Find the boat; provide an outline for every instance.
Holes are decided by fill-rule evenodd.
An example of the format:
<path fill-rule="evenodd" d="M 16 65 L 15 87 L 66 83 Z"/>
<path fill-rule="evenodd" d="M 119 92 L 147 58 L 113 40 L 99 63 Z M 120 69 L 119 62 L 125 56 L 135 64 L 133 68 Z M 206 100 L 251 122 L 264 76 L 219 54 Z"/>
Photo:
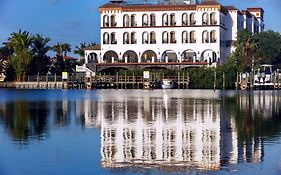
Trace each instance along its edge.
<path fill-rule="evenodd" d="M 174 80 L 170 79 L 162 79 L 161 84 L 161 88 L 164 89 L 172 89 L 176 88 L 176 82 Z"/>

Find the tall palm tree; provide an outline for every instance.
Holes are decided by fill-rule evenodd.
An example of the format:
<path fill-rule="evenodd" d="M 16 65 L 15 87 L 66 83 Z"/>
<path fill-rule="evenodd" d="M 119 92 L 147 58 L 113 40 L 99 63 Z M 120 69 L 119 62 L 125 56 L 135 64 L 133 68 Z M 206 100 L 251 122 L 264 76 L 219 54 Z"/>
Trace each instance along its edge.
<path fill-rule="evenodd" d="M 70 52 L 71 52 L 71 45 L 67 43 L 62 43 L 61 45 L 62 51 L 64 54 L 64 56 L 67 56 L 67 53 Z"/>
<path fill-rule="evenodd" d="M 11 60 L 11 63 L 15 71 L 16 75 L 17 81 L 21 81 L 25 79 L 28 70 L 28 66 L 31 60 L 32 56 L 32 52 L 30 46 L 31 46 L 32 38 L 31 34 L 28 32 L 19 30 L 19 32 L 15 32 L 11 34 L 10 38 L 8 40 L 8 45 L 12 47 L 14 51 L 14 53 Z"/>
<path fill-rule="evenodd" d="M 52 47 L 48 46 L 48 42 L 50 41 L 50 38 L 46 37 L 45 39 L 42 35 L 37 34 L 32 37 L 32 45 L 31 45 L 33 49 L 34 52 L 38 55 L 42 56 L 47 54 L 47 53 L 51 48 Z"/>
<path fill-rule="evenodd" d="M 58 44 L 53 45 L 51 48 L 52 51 L 56 52 L 57 57 L 58 56 L 62 56 L 62 50 L 61 43 L 56 43 Z"/>
<path fill-rule="evenodd" d="M 33 58 L 32 59 L 30 66 L 30 74 L 32 74 L 34 75 L 38 73 L 42 74 L 46 74 L 49 68 L 48 66 L 49 64 L 49 57 L 46 55 L 47 53 L 51 48 L 48 44 L 48 43 L 50 40 L 50 38 L 46 37 L 46 38 L 41 35 L 37 34 L 32 37 L 32 42 L 31 44 L 33 53 L 35 54 Z"/>

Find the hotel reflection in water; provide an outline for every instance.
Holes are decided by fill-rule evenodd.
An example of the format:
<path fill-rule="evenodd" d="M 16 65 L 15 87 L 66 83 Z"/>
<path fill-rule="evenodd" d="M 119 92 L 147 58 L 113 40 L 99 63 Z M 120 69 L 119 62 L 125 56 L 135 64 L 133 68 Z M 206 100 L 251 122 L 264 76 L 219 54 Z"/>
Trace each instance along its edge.
<path fill-rule="evenodd" d="M 101 96 L 98 102 L 94 101 L 84 101 L 85 119 L 85 123 L 86 127 L 101 127 L 101 166 L 107 168 L 118 168 L 131 166 L 152 167 L 169 170 L 193 169 L 212 170 L 219 170 L 224 165 L 234 165 L 240 162 L 261 162 L 263 157 L 263 148 L 262 139 L 258 136 L 252 136 L 250 143 L 239 143 L 238 135 L 234 118 L 229 112 L 225 111 L 221 100 L 215 98 L 209 99 L 169 98 L 166 93 L 160 98 L 143 97 L 125 98 L 120 97 L 116 100 L 106 96 Z M 248 102 L 248 97 L 240 98 L 234 103 L 240 105 Z"/>

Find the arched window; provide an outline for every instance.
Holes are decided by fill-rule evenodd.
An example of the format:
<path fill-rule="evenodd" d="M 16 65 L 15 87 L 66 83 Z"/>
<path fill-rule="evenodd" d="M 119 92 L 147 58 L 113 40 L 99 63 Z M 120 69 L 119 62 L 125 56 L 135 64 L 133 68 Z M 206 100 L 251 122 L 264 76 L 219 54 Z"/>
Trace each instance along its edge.
<path fill-rule="evenodd" d="M 149 39 L 148 34 L 147 32 L 143 32 L 142 37 L 142 44 L 148 44 L 149 42 L 149 40 L 148 37 Z"/>
<path fill-rule="evenodd" d="M 195 31 L 191 31 L 190 34 L 190 43 L 196 43 L 196 38 Z"/>
<path fill-rule="evenodd" d="M 132 28 L 133 26 L 137 26 L 136 16 L 137 15 L 133 14 L 131 16 L 131 24 Z"/>
<path fill-rule="evenodd" d="M 103 44 L 109 44 L 109 33 L 105 32 L 103 35 Z"/>
<path fill-rule="evenodd" d="M 129 27 L 130 23 L 129 19 L 129 15 L 124 15 L 123 18 L 123 27 Z"/>
<path fill-rule="evenodd" d="M 208 31 L 204 31 L 202 34 L 202 43 L 209 43 L 209 32 Z"/>
<path fill-rule="evenodd" d="M 195 25 L 196 23 L 195 13 L 191 13 L 190 16 L 190 25 Z"/>
<path fill-rule="evenodd" d="M 210 36 L 211 34 L 210 38 L 211 36 L 211 43 L 216 43 L 217 42 L 216 35 L 216 31 L 214 29 L 212 32 L 211 30 Z"/>
<path fill-rule="evenodd" d="M 170 32 L 170 43 L 176 43 L 176 40 L 175 31 L 171 31 L 173 32 Z"/>
<path fill-rule="evenodd" d="M 111 15 L 110 19 L 110 23 L 111 27 L 116 27 L 117 25 L 115 18 L 115 15 Z"/>
<path fill-rule="evenodd" d="M 188 24 L 188 15 L 189 14 L 185 13 L 182 15 L 182 24 L 183 26 L 187 26 Z"/>
<path fill-rule="evenodd" d="M 176 26 L 176 21 L 175 14 L 173 12 L 170 16 L 170 25 L 172 26 Z"/>
<path fill-rule="evenodd" d="M 163 44 L 167 44 L 168 42 L 168 40 L 169 36 L 168 38 L 169 35 L 167 31 L 164 31 L 162 35 L 162 42 Z"/>
<path fill-rule="evenodd" d="M 167 15 L 166 13 L 162 15 L 162 26 L 168 26 L 168 13 Z"/>
<path fill-rule="evenodd" d="M 108 15 L 104 15 L 103 18 L 103 27 L 109 27 L 109 16 Z"/>
<path fill-rule="evenodd" d="M 150 32 L 150 44 L 156 44 L 156 36 L 155 32 Z"/>
<path fill-rule="evenodd" d="M 214 13 L 211 13 L 210 17 L 211 25 L 216 25 L 217 24 L 216 13 L 212 12 Z"/>
<path fill-rule="evenodd" d="M 142 26 L 148 26 L 148 15 L 146 14 L 145 13 L 142 17 Z"/>
<path fill-rule="evenodd" d="M 208 13 L 203 13 L 202 18 L 202 25 L 208 25 L 209 21 Z"/>
<path fill-rule="evenodd" d="M 183 31 L 182 34 L 182 43 L 188 43 L 188 32 L 187 31 Z"/>
<path fill-rule="evenodd" d="M 156 21 L 155 14 L 151 14 L 150 17 L 150 26 L 156 26 Z"/>
<path fill-rule="evenodd" d="M 117 44 L 116 36 L 115 32 L 112 32 L 110 36 L 111 44 Z"/>
<path fill-rule="evenodd" d="M 136 44 L 137 42 L 136 36 L 136 32 L 132 32 L 131 35 L 131 44 Z"/>
<path fill-rule="evenodd" d="M 123 35 L 123 44 L 129 44 L 130 39 L 129 38 L 129 33 L 127 32 L 126 31 Z"/>

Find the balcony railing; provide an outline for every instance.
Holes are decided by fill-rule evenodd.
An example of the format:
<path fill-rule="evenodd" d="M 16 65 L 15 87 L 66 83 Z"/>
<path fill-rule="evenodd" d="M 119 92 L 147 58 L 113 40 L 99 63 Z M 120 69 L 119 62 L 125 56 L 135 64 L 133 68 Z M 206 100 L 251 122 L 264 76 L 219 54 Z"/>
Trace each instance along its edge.
<path fill-rule="evenodd" d="M 211 41 L 211 43 L 216 43 L 217 39 L 215 38 L 213 38 L 209 41 Z"/>
<path fill-rule="evenodd" d="M 117 25 L 117 23 L 116 22 L 112 22 L 111 25 L 111 27 L 116 27 Z"/>
<path fill-rule="evenodd" d="M 176 21 L 171 21 L 171 25 L 170 23 L 171 26 L 176 26 Z"/>
<path fill-rule="evenodd" d="M 204 39 L 204 41 L 203 39 L 204 43 L 209 43 L 209 39 Z"/>
<path fill-rule="evenodd" d="M 189 21 L 186 20 L 182 21 L 182 25 L 185 26 L 189 25 L 188 24 L 188 22 Z"/>
<path fill-rule="evenodd" d="M 104 25 L 104 27 L 109 27 L 109 23 L 107 22 L 105 22 Z"/>
<path fill-rule="evenodd" d="M 204 25 L 208 25 L 208 21 L 203 21 L 202 24 Z"/>
<path fill-rule="evenodd" d="M 193 26 L 196 24 L 196 21 L 190 21 L 190 25 Z"/>
<path fill-rule="evenodd" d="M 211 25 L 216 25 L 217 23 L 217 21 L 216 20 L 212 20 L 211 23 Z"/>
<path fill-rule="evenodd" d="M 196 43 L 196 39 L 195 38 L 191 38 L 190 41 L 190 43 Z"/>
<path fill-rule="evenodd" d="M 171 39 L 170 43 L 176 43 L 177 42 L 176 39 Z"/>

